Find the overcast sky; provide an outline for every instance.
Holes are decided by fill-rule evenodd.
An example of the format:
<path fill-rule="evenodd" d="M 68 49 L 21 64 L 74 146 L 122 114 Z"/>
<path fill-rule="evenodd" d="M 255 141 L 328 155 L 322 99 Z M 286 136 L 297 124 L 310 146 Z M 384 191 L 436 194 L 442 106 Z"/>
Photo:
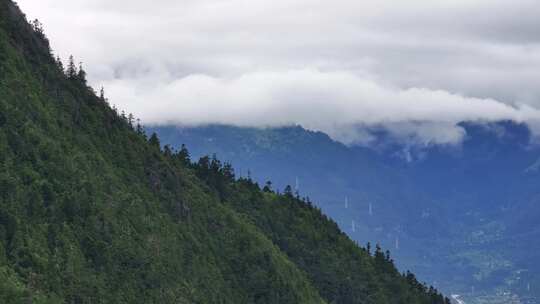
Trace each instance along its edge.
<path fill-rule="evenodd" d="M 104 86 L 111 103 L 139 117 L 147 124 L 189 124 L 224 123 L 245 126 L 278 126 L 297 123 L 314 130 L 321 130 L 346 143 L 368 141 L 369 137 L 360 126 L 382 126 L 402 138 L 424 144 L 437 143 L 459 143 L 465 134 L 456 124 L 461 121 L 492 121 L 506 119 L 528 122 L 539 135 L 540 104 L 540 3 L 536 0 L 417 0 L 401 1 L 379 0 L 370 1 L 276 0 L 153 0 L 18 0 L 19 4 L 29 17 L 42 20 L 55 52 L 66 58 L 71 53 L 84 64 L 94 87 Z"/>

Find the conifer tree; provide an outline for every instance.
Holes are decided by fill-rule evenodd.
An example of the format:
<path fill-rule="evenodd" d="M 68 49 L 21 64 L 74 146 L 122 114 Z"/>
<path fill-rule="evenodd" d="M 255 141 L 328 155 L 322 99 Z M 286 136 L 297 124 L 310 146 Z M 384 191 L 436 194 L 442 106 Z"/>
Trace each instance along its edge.
<path fill-rule="evenodd" d="M 171 159 L 173 155 L 173 151 L 170 145 L 168 144 L 164 146 L 163 151 L 164 156 L 170 159 Z"/>
<path fill-rule="evenodd" d="M 284 195 L 288 197 L 292 197 L 293 196 L 292 187 L 289 185 L 287 185 L 284 190 Z"/>
<path fill-rule="evenodd" d="M 102 85 L 100 90 L 100 94 L 99 98 L 103 101 L 106 101 L 105 96 L 104 88 Z"/>
<path fill-rule="evenodd" d="M 227 162 L 223 165 L 222 171 L 226 179 L 230 181 L 234 181 L 235 177 L 234 170 L 231 164 Z"/>
<path fill-rule="evenodd" d="M 83 68 L 83 64 L 81 61 L 79 64 L 79 67 L 77 75 L 77 79 L 83 83 L 86 84 L 86 73 L 84 69 Z"/>
<path fill-rule="evenodd" d="M 32 26 L 35 31 L 39 34 L 43 36 L 44 36 L 44 32 L 42 23 L 37 19 L 34 19 L 31 23 Z"/>
<path fill-rule="evenodd" d="M 56 64 L 59 70 L 63 73 L 65 73 L 65 69 L 62 61 L 60 57 L 58 55 L 56 58 Z"/>
<path fill-rule="evenodd" d="M 272 192 L 272 183 L 271 181 L 267 181 L 264 187 L 263 186 L 263 191 L 268 193 Z"/>
<path fill-rule="evenodd" d="M 134 115 L 131 113 L 129 113 L 128 116 L 128 122 L 129 126 L 133 129 L 134 125 L 133 125 L 134 123 L 134 119 L 135 121 Z"/>
<path fill-rule="evenodd" d="M 77 75 L 77 69 L 74 62 L 74 58 L 73 55 L 70 55 L 66 72 L 68 78 L 71 79 L 75 79 Z"/>
<path fill-rule="evenodd" d="M 150 145 L 159 149 L 160 149 L 160 142 L 158 137 L 156 133 L 154 132 L 149 139 L 149 141 Z"/>
<path fill-rule="evenodd" d="M 186 144 L 182 144 L 181 148 L 176 155 L 177 158 L 182 164 L 187 165 L 191 163 L 190 155 L 188 150 L 185 145 Z"/>
<path fill-rule="evenodd" d="M 139 118 L 137 118 L 137 122 L 136 129 L 137 134 L 142 135 L 144 135 L 144 130 L 141 124 L 141 122 Z"/>

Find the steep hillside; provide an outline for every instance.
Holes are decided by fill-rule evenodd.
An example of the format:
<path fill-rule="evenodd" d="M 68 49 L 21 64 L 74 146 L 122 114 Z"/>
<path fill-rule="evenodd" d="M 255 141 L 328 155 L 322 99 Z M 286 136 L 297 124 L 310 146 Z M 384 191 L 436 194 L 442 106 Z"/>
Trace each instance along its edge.
<path fill-rule="evenodd" d="M 158 126 L 151 129 L 160 135 L 164 143 L 179 147 L 184 144 L 192 151 L 194 157 L 214 154 L 242 169 L 244 177 L 250 172 L 253 179 L 261 183 L 271 180 L 275 189 L 298 183 L 299 191 L 310 196 L 322 210 L 338 223 L 349 236 L 359 242 L 380 242 L 384 248 L 391 248 L 399 266 L 413 271 L 420 277 L 445 291 L 475 297 L 488 293 L 496 296 L 504 292 L 519 294 L 523 302 L 536 303 L 540 297 L 538 267 L 538 253 L 535 241 L 540 233 L 538 200 L 540 177 L 538 170 L 540 146 L 531 144 L 531 133 L 526 125 L 507 121 L 491 124 L 462 123 L 468 135 L 460 146 L 430 146 L 424 147 L 400 145 L 379 134 L 375 145 L 368 147 L 345 146 L 322 133 L 306 130 L 299 126 L 262 129 L 216 125 L 192 127 Z"/>
<path fill-rule="evenodd" d="M 174 152 L 167 148 L 162 150 L 156 136 L 148 138 L 132 118 L 110 108 L 104 97 L 98 97 L 86 83 L 84 71 L 70 64 L 65 71 L 61 63 L 52 57 L 48 42 L 39 23 L 30 25 L 14 3 L 8 0 L 0 1 L 0 303 L 366 303 L 442 303 L 446 301 L 437 292 L 418 283 L 411 274 L 402 275 L 397 272 L 389 256 L 377 250 L 373 256 L 353 243 L 316 209 L 287 193 L 280 195 L 268 190 L 264 192 L 248 179 L 236 179 L 228 166 L 217 165 L 217 160 L 192 164 L 187 161 L 186 151 Z"/>

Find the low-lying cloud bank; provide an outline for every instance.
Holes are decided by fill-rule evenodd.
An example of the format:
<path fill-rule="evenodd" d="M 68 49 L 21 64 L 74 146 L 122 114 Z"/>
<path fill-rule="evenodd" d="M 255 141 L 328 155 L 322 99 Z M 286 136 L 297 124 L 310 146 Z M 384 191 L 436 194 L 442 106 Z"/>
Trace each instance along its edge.
<path fill-rule="evenodd" d="M 57 54 L 66 59 L 71 53 L 85 63 L 91 85 L 104 85 L 110 100 L 120 108 L 137 115 L 147 124 L 189 124 L 224 123 L 245 126 L 276 126 L 295 124 L 326 132 L 345 143 L 369 143 L 371 136 L 365 127 L 383 127 L 397 139 L 421 145 L 458 143 L 466 132 L 455 123 L 462 121 L 480 121 L 512 120 L 529 123 L 535 134 L 540 134 L 537 111 L 540 107 L 540 33 L 539 2 L 535 0 L 417 0 L 403 1 L 387 0 L 341 1 L 303 0 L 227 0 L 158 0 L 154 1 L 126 0 L 18 0 L 29 18 L 40 18 Z"/>
<path fill-rule="evenodd" d="M 457 144 L 464 138 L 465 130 L 457 124 L 464 121 L 489 122 L 509 120 L 534 124 L 540 120 L 540 111 L 527 105 L 512 106 L 493 99 L 472 98 L 439 90 L 417 88 L 402 89 L 382 85 L 373 80 L 343 71 L 324 72 L 319 70 L 304 69 L 269 72 L 265 71 L 248 73 L 238 77 L 220 78 L 199 74 L 157 81 L 158 76 L 150 72 L 135 79 L 113 79 L 105 85 L 112 100 L 129 100 L 129 109 L 147 124 L 199 125 L 210 124 L 223 124 L 254 127 L 273 127 L 299 124 L 309 129 L 323 131 L 335 139 L 348 144 L 355 143 L 368 144 L 372 137 L 362 127 L 377 127 L 385 129 L 396 137 L 422 145 L 439 144 Z"/>

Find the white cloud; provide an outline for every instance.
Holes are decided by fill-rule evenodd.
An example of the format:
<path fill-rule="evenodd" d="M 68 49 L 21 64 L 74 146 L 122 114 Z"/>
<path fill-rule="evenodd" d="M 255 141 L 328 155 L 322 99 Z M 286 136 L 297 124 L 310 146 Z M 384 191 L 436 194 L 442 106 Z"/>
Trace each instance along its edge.
<path fill-rule="evenodd" d="M 365 142 L 367 136 L 358 126 L 382 126 L 398 137 L 413 138 L 423 145 L 453 143 L 459 142 L 464 134 L 458 123 L 464 121 L 489 122 L 508 119 L 520 122 L 540 120 L 540 111 L 526 106 L 516 107 L 490 99 L 470 98 L 442 91 L 414 88 L 406 90 L 382 86 L 374 81 L 360 77 L 350 72 L 325 72 L 307 70 L 298 70 L 254 72 L 231 78 L 219 78 L 206 75 L 190 75 L 182 78 L 160 79 L 151 73 L 134 79 L 113 80 L 107 84 L 114 101 L 122 97 L 130 100 L 130 110 L 147 122 L 153 124 L 197 124 L 216 123 L 243 126 L 277 126 L 300 124 L 311 129 L 324 131 L 339 140 L 349 143 L 358 141 Z"/>
<path fill-rule="evenodd" d="M 358 126 L 376 126 L 385 128 L 397 136 L 423 144 L 459 142 L 464 135 L 457 123 L 464 120 L 485 121 L 508 119 L 527 122 L 536 130 L 540 100 L 540 33 L 539 4 L 532 0 L 505 1 L 501 0 L 441 1 L 415 0 L 399 2 L 387 0 L 371 1 L 274 0 L 183 1 L 163 0 L 149 1 L 61 0 L 20 0 L 19 4 L 30 17 L 42 19 L 55 48 L 65 59 L 71 52 L 85 62 L 91 82 L 97 86 L 104 84 L 112 102 L 142 118 L 147 123 L 171 122 L 184 124 L 225 123 L 254 126 L 273 126 L 295 123 L 326 132 L 344 142 L 369 141 L 369 135 Z"/>

